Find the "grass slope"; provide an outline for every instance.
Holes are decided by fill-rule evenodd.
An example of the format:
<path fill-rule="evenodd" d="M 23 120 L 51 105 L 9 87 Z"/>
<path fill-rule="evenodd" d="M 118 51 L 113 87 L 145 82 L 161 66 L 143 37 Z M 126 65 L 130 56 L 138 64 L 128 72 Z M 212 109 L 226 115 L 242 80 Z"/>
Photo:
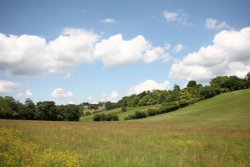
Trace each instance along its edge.
<path fill-rule="evenodd" d="M 223 123 L 223 124 L 227 123 L 234 124 L 238 123 L 243 124 L 243 123 L 250 124 L 250 89 L 246 89 L 248 90 L 243 90 L 226 93 L 224 93 L 213 98 L 205 100 L 189 106 L 170 113 L 163 114 L 151 117 L 146 118 L 139 121 L 163 121 L 179 123 L 183 122 L 186 123 L 205 123 L 212 124 Z"/>
<path fill-rule="evenodd" d="M 74 167 L 72 166 L 101 167 L 176 167 L 192 166 L 193 167 L 246 167 L 250 166 L 250 128 L 249 109 L 250 90 L 239 91 L 223 94 L 211 99 L 203 101 L 193 105 L 174 112 L 140 120 L 141 122 L 124 121 L 120 122 L 64 122 L 42 121 L 8 120 L 0 120 L 0 166 L 32 166 L 36 167 L 45 166 L 57 166 Z"/>

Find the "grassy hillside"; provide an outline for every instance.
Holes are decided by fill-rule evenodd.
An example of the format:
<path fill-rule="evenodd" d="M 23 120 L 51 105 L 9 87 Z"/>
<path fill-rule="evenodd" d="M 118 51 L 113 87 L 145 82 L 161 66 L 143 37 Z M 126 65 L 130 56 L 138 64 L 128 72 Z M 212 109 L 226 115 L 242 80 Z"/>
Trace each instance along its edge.
<path fill-rule="evenodd" d="M 250 166 L 250 120 L 249 116 L 250 108 L 250 90 L 239 91 L 223 94 L 211 99 L 200 102 L 193 105 L 174 112 L 136 121 L 108 122 L 73 122 L 39 121 L 11 120 L 0 120 L 0 166 L 31 166 L 38 167 L 46 166 L 85 167 L 138 167 L 177 167 L 191 166 L 194 167 L 235 167 L 245 167 Z M 108 112 L 116 112 L 121 114 L 119 109 Z M 128 113 L 136 110 L 129 109 Z"/>
<path fill-rule="evenodd" d="M 205 100 L 173 112 L 150 117 L 140 120 L 145 122 L 152 121 L 163 121 L 177 123 L 204 123 L 213 124 L 220 123 L 225 124 L 240 123 L 240 124 L 244 123 L 249 124 L 250 122 L 250 89 L 246 89 L 248 90 L 243 90 L 226 93 L 224 93 L 213 98 Z"/>
<path fill-rule="evenodd" d="M 121 109 L 122 108 L 118 108 L 106 111 L 99 112 L 95 114 L 90 115 L 83 117 L 80 118 L 80 121 L 92 121 L 94 116 L 94 115 L 99 114 L 103 114 L 101 113 L 108 114 L 114 114 L 118 116 L 121 121 L 125 119 L 128 115 L 133 114 L 137 111 L 145 111 L 149 109 L 159 108 L 158 107 L 160 106 L 158 105 L 153 105 L 149 106 L 144 106 L 132 107 L 128 107 L 126 112 L 122 112 Z"/>

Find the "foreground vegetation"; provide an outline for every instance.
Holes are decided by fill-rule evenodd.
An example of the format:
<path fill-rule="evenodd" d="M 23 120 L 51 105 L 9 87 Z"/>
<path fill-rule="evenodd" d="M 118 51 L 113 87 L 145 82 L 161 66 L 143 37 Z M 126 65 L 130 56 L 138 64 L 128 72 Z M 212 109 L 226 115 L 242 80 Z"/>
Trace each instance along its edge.
<path fill-rule="evenodd" d="M 115 166 L 144 166 L 153 167 L 168 166 L 173 167 L 177 166 L 208 167 L 212 166 L 225 167 L 231 166 L 244 167 L 250 166 L 250 119 L 249 115 L 250 109 L 250 89 L 222 94 L 207 100 L 202 101 L 171 113 L 163 114 L 144 119 L 121 122 L 58 122 L 11 120 L 0 120 L 0 166 L 91 166 Z"/>

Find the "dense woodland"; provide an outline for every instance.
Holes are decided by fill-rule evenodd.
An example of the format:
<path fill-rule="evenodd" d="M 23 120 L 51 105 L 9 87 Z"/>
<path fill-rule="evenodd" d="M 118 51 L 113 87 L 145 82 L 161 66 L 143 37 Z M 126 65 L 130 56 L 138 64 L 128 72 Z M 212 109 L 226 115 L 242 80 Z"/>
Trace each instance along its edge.
<path fill-rule="evenodd" d="M 138 111 L 133 115 L 129 115 L 125 120 L 134 119 L 138 119 L 146 117 L 173 111 L 177 109 L 194 103 L 201 100 L 213 97 L 221 93 L 237 90 L 243 89 L 250 88 L 250 73 L 248 73 L 245 78 L 242 79 L 235 76 L 219 76 L 215 78 L 210 81 L 210 85 L 204 86 L 199 84 L 195 81 L 189 81 L 186 87 L 182 89 L 177 85 L 174 86 L 173 90 L 169 90 L 159 91 L 161 90 L 147 91 L 143 92 L 137 95 L 132 95 L 127 97 L 123 97 L 121 100 L 116 103 L 110 102 L 105 102 L 106 111 L 107 110 L 121 107 L 121 111 L 126 112 L 126 107 L 144 106 L 157 104 L 161 104 L 161 108 L 153 110 L 149 110 L 146 112 Z M 77 105 L 70 104 L 66 105 L 57 105 L 52 101 L 47 101 L 39 102 L 35 104 L 31 99 L 26 99 L 24 103 L 22 103 L 9 96 L 0 97 L 0 118 L 9 119 L 45 120 L 70 121 L 79 121 L 80 117 L 87 113 L 83 111 L 83 104 Z M 117 121 L 118 117 L 114 115 L 97 114 L 93 119 L 95 121 Z M 92 104 L 89 106 L 93 109 L 97 109 L 98 104 Z"/>

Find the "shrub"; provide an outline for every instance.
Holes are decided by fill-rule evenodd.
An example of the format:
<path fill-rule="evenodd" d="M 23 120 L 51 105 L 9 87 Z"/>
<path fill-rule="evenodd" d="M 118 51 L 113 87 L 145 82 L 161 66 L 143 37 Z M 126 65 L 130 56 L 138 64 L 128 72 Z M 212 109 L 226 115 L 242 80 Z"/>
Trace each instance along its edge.
<path fill-rule="evenodd" d="M 136 111 L 135 115 L 136 119 L 146 118 L 147 116 L 147 114 L 145 112 L 141 111 Z"/>
<path fill-rule="evenodd" d="M 119 121 L 119 119 L 117 115 L 107 114 L 97 114 L 93 117 L 93 121 Z"/>
<path fill-rule="evenodd" d="M 154 116 L 158 114 L 158 111 L 154 109 L 150 109 L 147 111 L 147 115 L 150 116 Z"/>
<path fill-rule="evenodd" d="M 127 116 L 125 119 L 126 120 L 137 119 L 146 118 L 148 116 L 145 112 L 141 111 L 136 111 L 135 114 Z"/>

